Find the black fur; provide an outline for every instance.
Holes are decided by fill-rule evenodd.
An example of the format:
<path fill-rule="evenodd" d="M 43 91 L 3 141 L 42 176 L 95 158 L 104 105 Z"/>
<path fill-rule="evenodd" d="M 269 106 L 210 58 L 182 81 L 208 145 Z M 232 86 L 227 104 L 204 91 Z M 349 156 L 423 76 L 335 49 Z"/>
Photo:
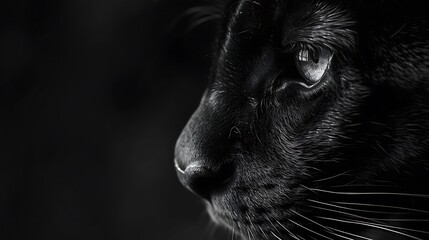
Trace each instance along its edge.
<path fill-rule="evenodd" d="M 214 221 L 228 227 L 245 238 L 262 239 L 429 239 L 429 68 L 428 9 L 423 2 L 418 4 L 410 1 L 355 1 L 241 0 L 226 3 L 216 48 L 210 83 L 199 106 L 180 136 L 176 149 L 176 164 L 181 182 L 207 199 L 208 210 Z M 330 49 L 334 54 L 330 68 L 319 84 L 309 90 L 293 83 L 301 80 L 293 62 L 293 54 L 300 49 L 321 49 Z M 184 176 L 187 167 L 197 162 L 210 169 L 197 179 Z"/>

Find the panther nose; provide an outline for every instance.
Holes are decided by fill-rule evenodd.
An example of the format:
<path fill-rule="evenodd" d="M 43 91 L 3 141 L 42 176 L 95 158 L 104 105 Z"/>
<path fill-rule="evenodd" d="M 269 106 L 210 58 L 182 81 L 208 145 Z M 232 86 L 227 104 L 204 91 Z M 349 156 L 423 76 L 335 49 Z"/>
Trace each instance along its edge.
<path fill-rule="evenodd" d="M 205 199 L 209 201 L 214 191 L 219 190 L 227 184 L 232 177 L 233 173 L 233 169 L 232 165 L 228 164 L 219 164 L 215 166 L 204 162 L 205 161 L 195 161 L 186 166 L 182 169 L 176 158 L 175 164 L 179 179 L 181 183 L 191 191 Z"/>

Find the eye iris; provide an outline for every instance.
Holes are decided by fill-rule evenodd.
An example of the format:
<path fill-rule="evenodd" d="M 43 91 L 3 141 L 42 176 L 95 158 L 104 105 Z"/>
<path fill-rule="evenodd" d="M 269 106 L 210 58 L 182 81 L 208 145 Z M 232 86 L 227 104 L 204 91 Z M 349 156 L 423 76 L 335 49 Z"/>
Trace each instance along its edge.
<path fill-rule="evenodd" d="M 330 62 L 332 58 L 332 52 L 327 49 L 322 49 L 318 51 L 313 51 L 305 49 L 306 50 L 299 50 L 296 54 L 296 61 L 295 59 L 297 69 L 303 78 L 308 81 L 310 85 L 312 85 L 318 82 L 322 79 L 326 72 L 329 67 Z"/>

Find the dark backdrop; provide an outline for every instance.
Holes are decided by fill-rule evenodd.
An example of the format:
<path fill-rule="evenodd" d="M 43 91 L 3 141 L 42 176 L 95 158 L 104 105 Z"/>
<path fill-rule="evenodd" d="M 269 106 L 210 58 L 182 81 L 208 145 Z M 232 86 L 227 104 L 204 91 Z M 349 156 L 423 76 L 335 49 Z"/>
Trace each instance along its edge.
<path fill-rule="evenodd" d="M 210 56 L 209 52 L 214 33 L 213 23 L 202 25 L 189 32 L 185 30 L 193 20 L 187 17 L 174 21 L 184 10 L 202 2 L 189 0 L 8 0 L 0 2 L 0 231 L 0 239 L 184 239 L 224 239 L 223 233 L 210 224 L 202 203 L 178 184 L 173 165 L 173 152 L 176 139 L 197 104 L 205 86 Z"/>

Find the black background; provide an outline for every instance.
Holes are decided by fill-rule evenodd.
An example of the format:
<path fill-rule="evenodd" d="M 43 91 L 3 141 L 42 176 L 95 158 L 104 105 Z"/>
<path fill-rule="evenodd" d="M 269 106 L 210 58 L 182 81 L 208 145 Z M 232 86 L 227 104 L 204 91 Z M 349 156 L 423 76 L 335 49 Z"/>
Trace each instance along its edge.
<path fill-rule="evenodd" d="M 210 61 L 211 44 L 214 37 L 213 23 L 198 26 L 191 31 L 186 30 L 193 20 L 187 17 L 178 18 L 187 8 L 205 3 L 200 1 L 182 0 L 8 0 L 0 2 L 0 188 L 0 239 L 218 239 L 225 239 L 224 233 L 210 223 L 202 202 L 179 184 L 173 167 L 174 145 L 181 130 L 197 105 L 204 89 Z"/>

